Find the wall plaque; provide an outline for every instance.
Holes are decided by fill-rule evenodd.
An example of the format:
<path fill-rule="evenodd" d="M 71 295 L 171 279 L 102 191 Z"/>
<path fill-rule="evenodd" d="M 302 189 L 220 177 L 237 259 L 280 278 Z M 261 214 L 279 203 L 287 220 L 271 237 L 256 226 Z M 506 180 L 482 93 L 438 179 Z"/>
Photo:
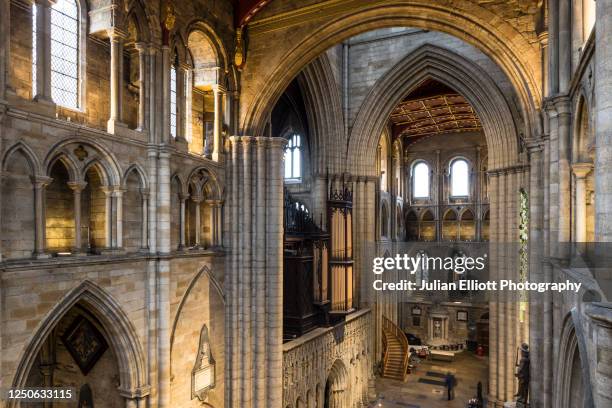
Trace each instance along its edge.
<path fill-rule="evenodd" d="M 200 336 L 198 352 L 192 373 L 192 395 L 191 399 L 197 398 L 202 401 L 204 401 L 209 390 L 215 387 L 215 361 L 211 352 L 209 335 L 207 326 L 203 325 Z"/>

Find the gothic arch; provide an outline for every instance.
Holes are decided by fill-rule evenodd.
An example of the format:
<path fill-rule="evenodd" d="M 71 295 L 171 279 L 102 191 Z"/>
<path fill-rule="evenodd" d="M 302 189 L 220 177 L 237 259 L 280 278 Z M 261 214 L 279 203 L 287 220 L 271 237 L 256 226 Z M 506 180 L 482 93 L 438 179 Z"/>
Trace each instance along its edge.
<path fill-rule="evenodd" d="M 37 156 L 31 148 L 25 143 L 20 141 L 15 144 L 5 152 L 0 170 L 5 171 L 7 167 L 9 161 L 15 153 L 20 152 L 27 160 L 31 168 L 32 174 L 37 175 L 41 175 L 41 165 L 39 160 Z"/>
<path fill-rule="evenodd" d="M 144 189 L 149 189 L 149 183 L 145 172 L 139 164 L 131 164 L 125 172 L 122 178 L 121 186 L 125 188 L 127 181 L 128 177 L 130 176 L 132 172 L 136 173 L 139 179 L 140 183 L 140 187 Z"/>
<path fill-rule="evenodd" d="M 325 401 L 328 403 L 324 406 L 327 408 L 342 408 L 349 405 L 350 389 L 349 377 L 347 368 L 343 360 L 337 359 L 333 364 L 328 374 L 325 390 Z"/>
<path fill-rule="evenodd" d="M 151 36 L 150 29 L 148 21 L 148 17 L 145 10 L 145 6 L 141 2 L 140 0 L 135 0 L 131 2 L 130 9 L 127 15 L 126 22 L 133 21 L 137 30 L 137 35 L 136 40 L 139 42 L 143 42 L 147 43 L 151 41 Z"/>
<path fill-rule="evenodd" d="M 119 164 L 114 155 L 99 143 L 93 141 L 80 138 L 75 138 L 62 141 L 55 145 L 48 153 L 43 163 L 43 167 L 47 176 L 53 165 L 58 158 L 61 158 L 69 171 L 74 178 L 70 181 L 77 181 L 81 169 L 88 166 L 80 164 L 81 160 L 77 158 L 75 151 L 68 151 L 68 147 L 72 145 L 87 147 L 91 149 L 108 177 L 108 185 L 119 185 L 121 180 L 121 173 Z M 89 164 L 94 159 L 93 157 L 86 163 Z"/>
<path fill-rule="evenodd" d="M 202 275 L 206 275 L 218 293 L 222 300 L 225 305 L 225 296 L 222 285 L 220 283 L 214 276 L 212 272 L 208 266 L 205 266 L 192 278 L 184 293 L 178 306 L 176 314 L 174 318 L 172 327 L 170 344 L 172 349 L 174 341 L 174 337 L 177 324 L 182 310 L 185 302 L 196 283 L 200 279 Z"/>
<path fill-rule="evenodd" d="M 193 169 L 188 178 L 188 185 L 192 185 L 198 192 L 209 194 L 206 198 L 213 199 L 221 199 L 223 194 L 222 189 L 216 176 L 213 171 L 201 166 Z M 208 177 L 204 180 L 198 177 L 198 173 L 200 173 L 200 177 Z"/>
<path fill-rule="evenodd" d="M 350 167 L 357 173 L 371 174 L 373 166 L 369 152 L 373 152 L 378 141 L 374 135 L 379 135 L 384 128 L 390 113 L 400 100 L 423 81 L 430 78 L 452 87 L 465 97 L 475 109 L 483 124 L 483 129 L 488 145 L 490 169 L 501 169 L 517 165 L 519 161 L 519 137 L 511 111 L 503 94 L 496 84 L 483 69 L 454 52 L 427 44 L 417 49 L 404 58 L 374 84 L 360 108 L 351 132 L 347 159 L 351 162 Z M 370 162 L 363 163 L 363 157 L 370 157 Z"/>
<path fill-rule="evenodd" d="M 555 384 L 556 392 L 552 393 L 556 396 L 554 406 L 556 408 L 595 408 L 592 392 L 592 382 L 591 382 L 587 348 L 582 327 L 580 312 L 574 307 L 569 314 L 565 317 L 559 343 L 559 365 L 557 371 L 559 374 L 556 378 Z M 582 398 L 583 405 L 579 406 L 572 405 L 571 393 L 576 393 L 576 383 L 577 378 L 571 374 L 581 374 Z M 579 358 L 580 368 L 580 373 L 576 373 L 575 363 Z"/>
<path fill-rule="evenodd" d="M 309 62 L 322 52 L 345 39 L 365 31 L 387 27 L 412 27 L 443 32 L 454 36 L 478 48 L 493 60 L 505 72 L 517 93 L 523 114 L 527 123 L 527 138 L 541 125 L 536 119 L 537 110 L 542 98 L 540 87 L 541 77 L 539 66 L 541 60 L 538 47 L 532 44 L 512 26 L 487 9 L 473 2 L 453 2 L 454 10 L 447 6 L 424 0 L 398 3 L 390 0 L 384 1 L 368 2 L 348 10 L 333 14 L 314 26 L 310 24 L 292 33 L 293 41 L 287 41 L 286 49 L 267 56 L 266 63 L 274 66 L 255 83 L 251 84 L 252 91 L 244 96 L 242 129 L 245 134 L 261 134 L 269 111 L 290 81 Z M 251 47 L 264 47 L 255 41 L 260 37 L 262 42 L 268 39 L 266 22 L 251 26 Z M 245 76 L 252 75 L 250 66 L 245 66 Z M 262 68 L 260 64 L 252 64 L 253 70 Z M 278 79 L 273 82 L 269 78 Z"/>
<path fill-rule="evenodd" d="M 188 187 L 186 182 L 182 176 L 178 173 L 176 173 L 171 177 L 171 181 L 176 182 L 180 189 L 181 190 L 177 192 L 180 194 L 187 194 L 188 190 Z"/>
<path fill-rule="evenodd" d="M 107 340 L 111 345 L 116 355 L 120 376 L 120 394 L 130 397 L 146 397 L 149 393 L 150 387 L 147 383 L 147 370 L 143 350 L 136 331 L 129 318 L 115 299 L 103 289 L 91 281 L 85 280 L 64 296 L 56 306 L 48 312 L 38 325 L 30 342 L 23 351 L 12 384 L 13 388 L 25 388 L 28 374 L 43 344 L 58 322 L 77 304 L 83 305 L 101 324 L 108 336 Z M 9 403 L 8 408 L 16 408 L 18 403 Z"/>
<path fill-rule="evenodd" d="M 186 38 L 194 31 L 199 31 L 206 36 L 208 40 L 214 49 L 218 64 L 223 71 L 225 73 L 230 65 L 228 62 L 228 55 L 221 39 L 213 28 L 206 22 L 198 18 L 196 18 L 185 25 L 186 27 L 184 34 Z"/>
<path fill-rule="evenodd" d="M 345 152 L 337 150 L 344 148 L 337 143 L 329 143 L 344 138 L 344 130 L 342 126 L 342 121 L 337 119 L 343 117 L 340 94 L 336 84 L 331 64 L 325 52 L 305 67 L 298 77 L 298 81 L 303 92 L 305 107 L 307 111 L 308 128 L 311 137 L 312 151 L 316 153 L 310 157 L 316 158 L 317 162 L 312 164 L 314 171 L 323 174 L 328 164 L 336 165 L 336 161 L 329 158 L 341 156 Z M 329 169 L 332 173 L 342 171 L 333 167 Z"/>

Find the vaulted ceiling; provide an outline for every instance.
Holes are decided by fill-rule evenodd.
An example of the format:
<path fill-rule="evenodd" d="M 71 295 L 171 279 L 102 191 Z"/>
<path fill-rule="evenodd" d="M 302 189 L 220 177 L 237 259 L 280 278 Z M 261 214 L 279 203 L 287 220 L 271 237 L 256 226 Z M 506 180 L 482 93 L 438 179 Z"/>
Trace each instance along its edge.
<path fill-rule="evenodd" d="M 413 138 L 446 133 L 468 132 L 482 130 L 482 125 L 474 109 L 464 97 L 451 88 L 437 81 L 429 79 L 425 81 L 398 104 L 390 115 L 394 136 Z"/>

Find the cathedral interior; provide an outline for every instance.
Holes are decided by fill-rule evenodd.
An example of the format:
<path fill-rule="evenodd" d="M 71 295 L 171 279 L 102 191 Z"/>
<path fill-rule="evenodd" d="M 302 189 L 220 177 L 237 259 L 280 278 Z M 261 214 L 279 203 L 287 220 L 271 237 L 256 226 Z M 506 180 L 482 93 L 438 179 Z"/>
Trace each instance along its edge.
<path fill-rule="evenodd" d="M 0 408 L 196 408 L 258 408 L 463 407 L 474 397 L 477 407 L 612 408 L 612 137 L 612 0 L 0 0 Z M 476 290 L 450 290 L 425 293 L 374 291 L 370 257 L 399 254 L 461 258 L 483 248 L 489 251 L 488 279 L 580 283 L 579 290 L 482 294 Z M 434 282 L 457 283 L 466 278 L 460 272 L 422 266 L 407 278 L 419 286 Z M 18 392 L 39 389 L 71 390 L 71 399 L 15 397 Z M 446 400 L 447 372 L 457 380 L 454 400 Z M 397 270 L 380 278 L 386 282 L 402 278 Z"/>

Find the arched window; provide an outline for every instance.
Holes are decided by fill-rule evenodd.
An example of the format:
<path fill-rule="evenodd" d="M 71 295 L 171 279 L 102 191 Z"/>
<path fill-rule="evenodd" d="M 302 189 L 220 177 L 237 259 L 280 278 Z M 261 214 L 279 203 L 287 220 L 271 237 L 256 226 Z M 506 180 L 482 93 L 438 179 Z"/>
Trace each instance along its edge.
<path fill-rule="evenodd" d="M 424 162 L 418 162 L 413 168 L 412 180 L 413 186 L 413 198 L 430 198 L 430 189 L 429 166 Z"/>
<path fill-rule="evenodd" d="M 80 55 L 79 38 L 80 23 L 79 14 L 79 8 L 75 0 L 58 0 L 51 6 L 50 15 L 50 25 L 49 29 L 50 37 L 51 59 L 50 63 L 51 71 L 51 97 L 56 104 L 69 108 L 80 109 L 79 78 L 80 67 L 79 62 Z M 46 28 L 37 26 L 37 8 L 34 4 L 32 27 L 33 37 L 32 80 L 34 96 L 38 91 L 36 85 L 36 76 L 37 62 L 41 59 L 36 55 L 37 37 L 37 32 Z"/>
<path fill-rule="evenodd" d="M 381 209 L 381 236 L 384 237 L 388 237 L 388 232 L 389 216 L 387 206 L 384 202 Z"/>
<path fill-rule="evenodd" d="M 172 66 L 170 70 L 170 132 L 172 137 L 176 139 L 177 131 L 177 76 L 176 67 Z"/>
<path fill-rule="evenodd" d="M 297 134 L 293 134 L 289 140 L 285 150 L 285 180 L 297 181 L 301 180 L 302 174 L 302 169 L 301 165 L 302 159 L 302 150 L 301 137 Z"/>
<path fill-rule="evenodd" d="M 463 159 L 458 159 L 453 161 L 450 167 L 450 172 L 451 194 L 452 197 L 465 197 L 469 196 L 469 169 L 467 161 Z"/>

